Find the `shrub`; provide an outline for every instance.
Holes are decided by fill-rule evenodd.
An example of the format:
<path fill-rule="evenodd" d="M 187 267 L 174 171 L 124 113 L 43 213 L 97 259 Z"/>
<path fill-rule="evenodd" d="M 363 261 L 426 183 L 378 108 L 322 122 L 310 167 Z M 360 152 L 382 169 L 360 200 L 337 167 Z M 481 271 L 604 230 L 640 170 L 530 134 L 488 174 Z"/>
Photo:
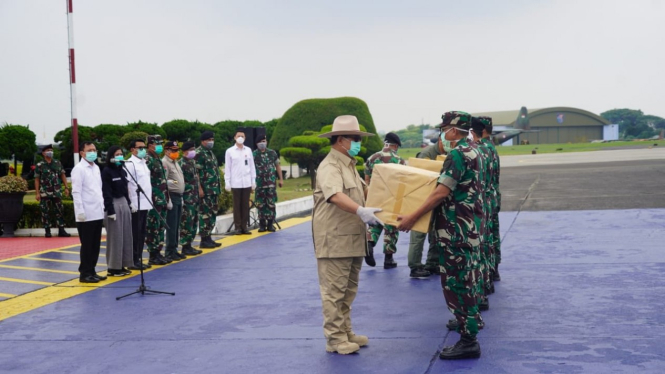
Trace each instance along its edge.
<path fill-rule="evenodd" d="M 17 224 L 17 228 L 42 228 L 43 226 L 41 220 L 41 212 L 39 202 L 33 201 L 28 202 L 24 202 L 23 212 L 21 218 Z M 63 214 L 66 227 L 76 227 L 74 208 L 72 201 L 63 200 Z M 54 214 L 50 214 L 51 227 L 58 227 L 56 218 Z"/>
<path fill-rule="evenodd" d="M 218 209 L 217 214 L 220 215 L 225 214 L 233 205 L 233 201 L 232 192 L 226 191 L 225 187 L 224 178 L 224 174 L 222 168 L 220 167 L 221 190 L 221 192 L 218 198 Z"/>
<path fill-rule="evenodd" d="M 0 178 L 0 192 L 7 193 L 11 193 L 24 192 L 28 190 L 28 186 L 27 181 L 20 177 L 12 175 L 8 175 Z"/>

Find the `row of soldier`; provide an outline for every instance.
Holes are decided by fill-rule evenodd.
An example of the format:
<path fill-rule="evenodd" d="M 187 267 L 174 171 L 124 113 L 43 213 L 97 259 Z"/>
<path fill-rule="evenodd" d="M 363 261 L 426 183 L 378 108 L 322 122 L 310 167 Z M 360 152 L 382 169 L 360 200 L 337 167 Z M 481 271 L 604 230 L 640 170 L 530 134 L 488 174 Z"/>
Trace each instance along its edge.
<path fill-rule="evenodd" d="M 489 309 L 488 295 L 494 292 L 494 281 L 500 281 L 499 267 L 501 256 L 498 214 L 500 210 L 501 196 L 499 186 L 500 164 L 498 154 L 490 139 L 492 132 L 492 120 L 488 117 L 473 117 L 467 113 L 458 111 L 445 113 L 439 126 L 441 131 L 435 143 L 422 150 L 416 157 L 434 160 L 441 155 L 445 155 L 437 187 L 420 208 L 410 215 L 397 217 L 400 223 L 397 227 L 390 225 L 369 225 L 367 233 L 368 251 L 364 261 L 370 266 L 375 266 L 374 248 L 382 231 L 384 231 L 384 269 L 397 267 L 394 257 L 399 231 L 409 231 L 420 216 L 434 209 L 429 234 L 411 231 L 408 259 L 411 278 L 426 278 L 434 274 L 441 275 L 441 282 L 447 305 L 455 317 L 447 322 L 447 327 L 460 333 L 462 338 L 456 345 L 442 351 L 441 358 L 450 359 L 480 357 L 480 347 L 475 336 L 484 325 L 480 312 Z M 389 133 L 384 137 L 384 149 L 371 156 L 365 164 L 365 180 L 370 183 L 374 166 L 381 163 L 392 163 L 406 165 L 406 161 L 397 154 L 401 141 L 395 133 Z M 426 237 L 430 243 L 426 261 L 422 265 L 422 253 Z"/>
<path fill-rule="evenodd" d="M 133 140 L 129 146 L 130 157 L 126 157 L 119 146 L 108 148 L 103 171 L 97 166 L 97 150 L 93 142 L 81 142 L 80 161 L 72 171 L 71 178 L 76 224 L 81 243 L 80 281 L 84 283 L 96 283 L 107 278 L 96 273 L 95 266 L 99 256 L 102 225 L 107 229 L 107 274 L 111 276 L 123 276 L 135 271 L 169 263 L 202 253 L 192 245 L 197 232 L 201 235 L 199 248 L 216 248 L 222 245 L 210 238 L 216 222 L 221 183 L 218 161 L 212 151 L 214 144 L 214 133 L 205 130 L 200 136 L 200 147 L 189 141 L 180 148 L 177 141 L 164 142 L 160 135 L 150 135 L 147 139 Z M 266 138 L 257 139 L 257 150 L 252 153 L 249 148 L 252 173 L 251 190 L 255 191 L 261 226 L 260 231 L 273 230 L 276 195 L 275 189 L 279 160 L 274 151 L 267 149 Z M 44 160 L 36 166 L 36 194 L 41 206 L 46 236 L 50 236 L 49 213 L 54 210 L 59 227 L 59 236 L 70 236 L 63 228 L 60 177 L 66 194 L 70 193 L 61 163 L 52 159 L 52 145 L 42 148 Z M 245 174 L 239 167 L 231 173 L 232 162 L 227 163 L 226 189 L 236 194 L 238 182 L 232 176 Z M 244 134 L 240 132 L 235 135 L 236 144 L 227 150 L 227 162 L 229 152 L 242 146 Z M 144 244 L 149 254 L 147 265 L 141 261 Z M 258 177 L 254 171 L 254 157 L 257 161 Z M 238 229 L 238 234 L 247 233 L 246 229 Z M 278 185 L 282 185 L 281 172 Z"/>

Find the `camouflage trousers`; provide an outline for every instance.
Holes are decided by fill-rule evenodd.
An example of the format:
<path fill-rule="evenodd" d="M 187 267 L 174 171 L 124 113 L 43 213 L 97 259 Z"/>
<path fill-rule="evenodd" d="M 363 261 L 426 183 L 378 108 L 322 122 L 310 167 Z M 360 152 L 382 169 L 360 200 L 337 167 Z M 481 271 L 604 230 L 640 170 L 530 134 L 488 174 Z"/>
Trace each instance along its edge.
<path fill-rule="evenodd" d="M 480 275 L 479 263 L 480 251 L 479 247 L 463 246 L 447 246 L 440 242 L 436 242 L 440 252 L 441 285 L 448 309 L 453 313 L 458 322 L 458 333 L 466 335 L 476 336 L 482 319 L 479 312 L 477 303 L 478 299 L 478 279 Z"/>
<path fill-rule="evenodd" d="M 199 233 L 201 237 L 206 237 L 211 235 L 211 233 L 215 226 L 216 222 L 216 215 L 218 208 L 218 194 L 206 194 L 200 199 L 199 204 Z"/>
<path fill-rule="evenodd" d="M 198 202 L 193 202 L 184 200 L 180 226 L 180 245 L 184 245 L 191 244 L 195 237 L 197 232 L 199 221 L 199 211 Z"/>
<path fill-rule="evenodd" d="M 384 226 L 380 225 L 374 225 L 368 227 L 367 234 L 367 240 L 373 243 L 377 243 L 382 231 L 385 230 L 384 235 L 384 239 L 383 254 L 392 254 L 396 253 L 396 246 L 399 236 L 399 232 L 395 226 L 387 225 Z"/>
<path fill-rule="evenodd" d="M 495 211 L 492 215 L 491 221 L 492 237 L 492 243 L 491 248 L 493 256 L 493 261 L 492 268 L 494 269 L 497 264 L 501 263 L 501 244 L 499 226 L 499 218 L 498 211 Z"/>
<path fill-rule="evenodd" d="M 277 200 L 277 196 L 275 186 L 271 187 L 265 187 L 257 188 L 255 192 L 255 200 L 254 200 L 258 213 L 259 220 L 275 220 L 275 204 Z"/>
<path fill-rule="evenodd" d="M 491 286 L 494 267 L 493 240 L 493 223 L 491 219 L 491 215 L 489 215 L 486 220 L 485 230 L 485 234 L 480 246 L 480 270 L 482 275 L 481 278 L 481 284 L 479 284 L 479 291 L 481 296 L 487 296 L 486 290 L 489 290 Z"/>
<path fill-rule="evenodd" d="M 147 218 L 146 231 L 146 242 L 148 253 L 160 252 L 163 248 L 165 244 L 165 224 L 167 213 L 167 206 L 155 205 L 155 208 L 149 211 Z M 158 219 L 161 215 L 162 219 Z"/>
<path fill-rule="evenodd" d="M 42 224 L 45 229 L 50 229 L 50 225 L 51 219 L 50 212 L 54 211 L 58 226 L 64 228 L 65 224 L 63 214 L 63 206 L 62 201 L 60 197 L 41 197 L 39 204 L 40 206 Z"/>

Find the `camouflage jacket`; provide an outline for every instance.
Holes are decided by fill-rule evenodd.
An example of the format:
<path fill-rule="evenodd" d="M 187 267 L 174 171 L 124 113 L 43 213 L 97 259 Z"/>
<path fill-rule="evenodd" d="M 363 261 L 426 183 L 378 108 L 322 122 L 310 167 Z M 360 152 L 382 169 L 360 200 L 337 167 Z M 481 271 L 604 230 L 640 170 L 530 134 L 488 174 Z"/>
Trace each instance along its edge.
<path fill-rule="evenodd" d="M 473 141 L 469 141 L 469 146 L 478 153 L 479 165 L 480 199 L 481 197 L 483 211 L 482 222 L 479 228 L 479 232 L 484 238 L 484 240 L 488 240 L 489 230 L 487 230 L 487 219 L 492 210 L 493 206 L 492 203 L 494 199 L 490 191 L 491 178 L 490 169 L 491 153 L 487 146 L 479 141 L 477 142 Z"/>
<path fill-rule="evenodd" d="M 157 206 L 167 206 L 169 197 L 164 168 L 161 160 L 157 154 L 149 153 L 146 158 L 146 164 L 150 172 L 150 178 L 152 189 L 152 196 L 153 204 Z"/>
<path fill-rule="evenodd" d="M 437 231 L 437 240 L 446 246 L 465 247 L 477 247 L 480 243 L 480 237 L 479 226 L 482 222 L 483 211 L 480 187 L 480 170 L 481 166 L 478 151 L 474 150 L 466 139 L 461 139 L 448 155 L 444 163 L 443 171 L 437 182 L 444 185 L 452 191 L 435 210 L 435 227 Z"/>
<path fill-rule="evenodd" d="M 45 161 L 38 162 L 34 170 L 34 177 L 39 180 L 40 190 L 39 192 L 42 197 L 47 197 L 51 198 L 54 197 L 59 198 L 62 196 L 61 192 L 62 176 L 65 172 L 59 160 L 52 159 L 50 164 Z"/>
<path fill-rule="evenodd" d="M 275 151 L 271 149 L 267 149 L 263 152 L 257 149 L 253 151 L 253 154 L 256 171 L 256 187 L 259 188 L 270 187 L 274 188 L 277 180 L 277 171 L 276 167 L 280 162 L 279 157 Z"/>
<path fill-rule="evenodd" d="M 199 200 L 199 179 L 196 167 L 196 162 L 192 159 L 181 158 L 178 162 L 182 170 L 185 182 L 185 186 L 183 196 L 183 200 L 184 204 L 197 204 Z"/>
<path fill-rule="evenodd" d="M 212 194 L 219 195 L 221 191 L 221 187 L 219 167 L 217 159 L 212 151 L 203 147 L 199 146 L 196 150 L 195 162 L 199 177 L 199 181 L 205 194 Z"/>
<path fill-rule="evenodd" d="M 369 157 L 365 163 L 365 175 L 371 178 L 372 173 L 374 165 L 385 163 L 392 163 L 397 164 L 406 165 L 406 161 L 398 155 L 388 147 L 384 147 L 382 151 L 376 153 Z"/>
<path fill-rule="evenodd" d="M 490 188 L 493 195 L 494 199 L 495 208 L 500 208 L 501 196 L 499 188 L 500 166 L 500 161 L 498 153 L 495 146 L 490 139 L 482 139 L 483 144 L 487 146 L 490 151 L 491 155 L 490 167 L 491 179 Z"/>

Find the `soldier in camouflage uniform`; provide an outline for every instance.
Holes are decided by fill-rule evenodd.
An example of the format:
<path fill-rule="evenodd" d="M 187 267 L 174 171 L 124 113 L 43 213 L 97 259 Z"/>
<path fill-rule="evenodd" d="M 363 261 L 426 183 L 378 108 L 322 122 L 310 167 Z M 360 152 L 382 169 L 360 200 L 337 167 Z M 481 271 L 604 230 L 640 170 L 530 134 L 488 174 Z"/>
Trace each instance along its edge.
<path fill-rule="evenodd" d="M 275 219 L 275 204 L 277 200 L 276 183 L 281 188 L 283 184 L 281 167 L 279 157 L 275 151 L 267 148 L 267 141 L 265 135 L 256 138 L 257 148 L 253 152 L 256 174 L 255 204 L 258 210 L 259 222 L 259 232 L 263 232 L 267 231 L 274 232 L 275 230 L 273 223 Z"/>
<path fill-rule="evenodd" d="M 498 270 L 498 266 L 501 261 L 501 256 L 499 224 L 499 214 L 501 203 L 501 196 L 499 187 L 500 165 L 500 161 L 498 153 L 491 139 L 493 129 L 492 118 L 488 117 L 479 117 L 479 119 L 484 125 L 484 129 L 482 142 L 487 146 L 491 154 L 490 168 L 491 172 L 491 182 L 489 186 L 490 192 L 492 198 L 491 202 L 490 227 L 492 232 L 491 237 L 492 242 L 490 246 L 492 257 L 491 261 L 492 267 L 492 281 L 500 281 L 501 279 Z"/>
<path fill-rule="evenodd" d="M 433 209 L 438 244 L 440 251 L 441 284 L 448 308 L 456 317 L 461 338 L 454 346 L 444 348 L 440 354 L 441 359 L 479 358 L 481 353 L 480 347 L 476 338 L 481 320 L 477 304 L 477 284 L 480 240 L 481 236 L 479 227 L 482 223 L 483 210 L 480 187 L 480 170 L 478 151 L 473 149 L 466 138 L 471 127 L 471 116 L 464 112 L 447 112 L 443 116 L 441 139 L 447 156 L 436 188 L 423 204 L 413 214 L 397 217 L 401 222 L 397 229 L 408 232 L 422 215 Z"/>
<path fill-rule="evenodd" d="M 173 261 L 164 257 L 161 253 L 165 243 L 165 238 L 164 234 L 166 217 L 170 202 L 164 167 L 159 156 L 163 151 L 163 141 L 160 135 L 151 135 L 147 137 L 148 151 L 148 155 L 146 158 L 146 164 L 150 172 L 150 180 L 152 188 L 152 197 L 153 207 L 148 214 L 146 228 L 146 241 L 150 265 L 164 265 Z"/>
<path fill-rule="evenodd" d="M 195 163 L 199 178 L 200 183 L 199 188 L 201 192 L 199 206 L 199 232 L 201 239 L 200 248 L 215 248 L 221 246 L 221 243 L 217 243 L 211 239 L 211 233 L 215 226 L 216 222 L 216 215 L 218 208 L 218 197 L 221 192 L 221 186 L 218 162 L 212 150 L 214 145 L 214 133 L 211 131 L 205 131 L 200 136 L 201 142 L 201 146 L 196 149 Z"/>
<path fill-rule="evenodd" d="M 367 238 L 369 247 L 367 256 L 365 258 L 365 262 L 370 266 L 375 266 L 376 262 L 373 255 L 373 250 L 382 232 L 385 228 L 384 237 L 384 244 L 383 251 L 385 256 L 384 261 L 384 269 L 396 268 L 397 264 L 393 259 L 393 255 L 396 251 L 396 247 L 399 233 L 395 226 L 386 224 L 384 225 L 369 225 L 367 232 Z M 387 163 L 406 165 L 406 161 L 396 153 L 401 145 L 401 140 L 397 134 L 390 132 L 384 137 L 384 147 L 381 151 L 376 153 L 369 157 L 365 164 L 365 182 L 369 185 L 374 166 L 378 164 Z"/>
<path fill-rule="evenodd" d="M 65 224 L 63 216 L 63 210 L 61 190 L 61 180 L 64 187 L 65 196 L 68 196 L 70 192 L 67 186 L 67 181 L 65 172 L 60 161 L 53 159 L 53 149 L 52 145 L 45 145 L 42 149 L 41 153 L 44 160 L 38 163 L 35 167 L 34 173 L 35 179 L 36 200 L 39 202 L 41 213 L 42 222 L 45 229 L 45 237 L 51 237 L 49 212 L 53 210 L 57 219 L 59 230 L 58 237 L 70 237 L 71 235 L 65 231 Z"/>
<path fill-rule="evenodd" d="M 185 187 L 183 195 L 183 209 L 180 226 L 180 243 L 182 246 L 182 253 L 186 255 L 197 255 L 203 252 L 192 247 L 191 244 L 196 235 L 198 227 L 198 213 L 199 201 L 203 196 L 203 192 L 200 188 L 199 178 L 194 159 L 196 152 L 194 142 L 188 141 L 182 145 L 182 158 L 178 161 L 183 173 L 185 182 Z"/>

